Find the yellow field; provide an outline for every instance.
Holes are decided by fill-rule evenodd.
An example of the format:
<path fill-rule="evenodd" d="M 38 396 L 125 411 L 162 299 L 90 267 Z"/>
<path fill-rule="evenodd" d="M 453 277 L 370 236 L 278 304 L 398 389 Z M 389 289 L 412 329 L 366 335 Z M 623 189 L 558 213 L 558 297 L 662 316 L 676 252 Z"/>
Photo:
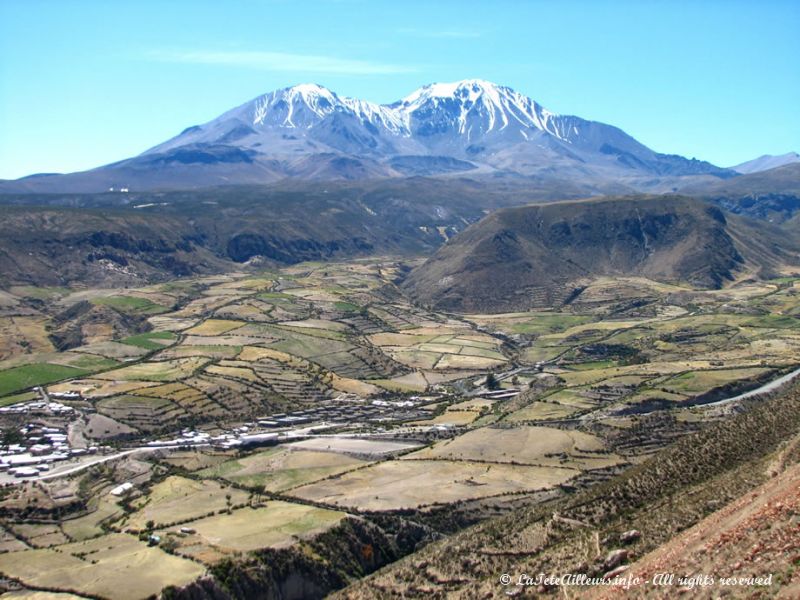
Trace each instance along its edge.
<path fill-rule="evenodd" d="M 467 425 L 473 422 L 478 417 L 479 413 L 472 410 L 448 410 L 443 413 L 431 419 L 420 421 L 415 421 L 408 424 L 413 425 L 432 425 L 447 424 L 459 426 L 463 425 Z"/>
<path fill-rule="evenodd" d="M 196 533 L 169 536 L 178 543 L 178 552 L 210 564 L 230 554 L 250 551 L 270 547 L 284 547 L 293 544 L 298 537 L 309 536 L 326 530 L 336 525 L 345 517 L 345 513 L 305 505 L 279 501 L 269 501 L 264 507 L 238 509 L 229 514 L 216 515 L 194 521 L 187 525 Z M 164 536 L 177 531 L 172 529 L 159 532 Z"/>
<path fill-rule="evenodd" d="M 599 438 L 585 433 L 545 427 L 529 427 L 524 426 L 513 428 L 498 428 L 486 427 L 470 431 L 450 440 L 439 441 L 432 446 L 404 456 L 402 460 L 427 459 L 442 459 L 472 461 L 484 461 L 505 463 L 512 462 L 536 465 L 554 466 L 565 464 L 578 468 L 614 464 L 620 461 L 619 457 L 608 452 L 603 441 Z M 563 457 L 555 455 L 564 455 L 568 457 L 565 462 Z"/>
<path fill-rule="evenodd" d="M 396 460 L 379 463 L 367 468 L 349 472 L 335 479 L 322 481 L 297 488 L 291 494 L 301 498 L 369 510 L 387 510 L 417 507 L 430 504 L 486 497 L 509 492 L 513 493 L 547 489 L 564 482 L 577 475 L 580 471 L 569 468 L 560 468 L 427 460 Z"/>
<path fill-rule="evenodd" d="M 207 319 L 198 325 L 185 331 L 186 335 L 207 336 L 216 336 L 226 333 L 243 326 L 247 323 L 243 321 L 239 321 L 220 319 Z"/>
<path fill-rule="evenodd" d="M 48 337 L 48 333 L 45 328 L 46 320 L 40 317 L 13 316 L 0 318 L 0 360 L 19 354 L 28 353 L 51 352 L 54 348 Z"/>
<path fill-rule="evenodd" d="M 226 508 L 229 505 L 234 505 L 246 502 L 248 498 L 248 493 L 231 487 L 225 487 L 214 481 L 206 480 L 200 481 L 173 476 L 154 486 L 146 496 L 135 501 L 134 505 L 138 510 L 117 525 L 123 528 L 129 528 L 136 531 L 145 529 L 146 523 L 151 520 L 160 525 L 185 521 Z"/>
<path fill-rule="evenodd" d="M 365 397 L 378 394 L 382 391 L 380 388 L 370 383 L 354 379 L 342 377 L 331 372 L 327 374 L 328 380 L 331 386 L 336 390 L 348 393 L 353 393 Z"/>
<path fill-rule="evenodd" d="M 202 357 L 189 357 L 189 358 L 152 362 L 146 362 L 106 372 L 95 376 L 98 378 L 118 381 L 133 380 L 156 381 L 173 381 L 187 377 L 203 366 L 208 360 Z"/>
<path fill-rule="evenodd" d="M 454 404 L 448 407 L 448 411 L 476 411 L 480 412 L 481 410 L 491 408 L 496 401 L 484 398 L 475 398 L 473 399 L 465 400 L 456 404 Z"/>
<path fill-rule="evenodd" d="M 252 346 L 244 347 L 238 357 L 239 360 L 251 362 L 263 359 L 269 359 L 274 360 L 292 365 L 306 365 L 308 361 L 291 355 L 290 354 L 269 348 L 256 347 Z"/>
<path fill-rule="evenodd" d="M 54 549 L 13 552 L 0 555 L 0 572 L 17 579 L 30 586 L 37 587 L 74 590 L 79 593 L 122 600 L 136 600 L 159 593 L 167 585 L 183 586 L 203 575 L 205 569 L 193 561 L 168 554 L 137 540 L 134 536 L 123 534 L 109 534 L 84 542 L 79 542 L 58 547 L 58 553 Z"/>
<path fill-rule="evenodd" d="M 207 373 L 220 375 L 237 379 L 242 379 L 250 381 L 261 381 L 261 379 L 254 373 L 252 369 L 238 366 L 217 365 L 206 367 L 205 372 Z"/>

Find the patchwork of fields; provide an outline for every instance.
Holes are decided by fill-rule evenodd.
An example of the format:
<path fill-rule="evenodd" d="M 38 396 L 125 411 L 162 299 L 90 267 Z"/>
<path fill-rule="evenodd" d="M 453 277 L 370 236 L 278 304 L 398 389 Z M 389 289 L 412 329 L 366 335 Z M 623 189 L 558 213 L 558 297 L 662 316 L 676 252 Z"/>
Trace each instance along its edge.
<path fill-rule="evenodd" d="M 638 279 L 595 282 L 569 305 L 543 312 L 484 315 L 438 314 L 410 304 L 395 287 L 403 263 L 388 260 L 296 265 L 278 272 L 240 273 L 173 282 L 136 290 L 11 289 L 0 298 L 0 407 L 11 407 L 49 395 L 75 411 L 67 417 L 35 416 L 41 424 L 69 428 L 70 444 L 112 444 L 120 448 L 136 448 L 179 435 L 258 434 L 269 440 L 267 447 L 200 444 L 131 455 L 63 477 L 6 489 L 0 501 L 0 572 L 33 589 L 51 588 L 94 597 L 114 597 L 122 581 L 129 598 L 147 597 L 168 585 L 182 586 L 224 561 L 261 550 L 294 548 L 352 518 L 397 511 L 433 520 L 442 507 L 458 506 L 474 521 L 538 494 L 553 496 L 604 481 L 727 410 L 712 403 L 762 384 L 800 365 L 800 280 L 740 284 L 720 291 L 700 291 Z M 78 301 L 92 310 L 113 311 L 147 327 L 122 335 L 81 325 L 82 342 L 59 352 L 51 341 L 55 317 Z M 131 492 L 116 497 L 109 492 L 124 481 L 132 484 Z M 0 416 L 6 429 L 21 418 L 10 413 Z M 147 574 L 129 583 L 131 572 Z"/>

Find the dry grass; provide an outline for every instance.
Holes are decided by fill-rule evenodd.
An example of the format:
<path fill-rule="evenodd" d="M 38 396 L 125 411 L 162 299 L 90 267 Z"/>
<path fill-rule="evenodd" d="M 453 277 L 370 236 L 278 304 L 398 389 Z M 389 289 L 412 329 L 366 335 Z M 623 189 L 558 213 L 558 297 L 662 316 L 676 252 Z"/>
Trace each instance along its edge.
<path fill-rule="evenodd" d="M 216 336 L 226 333 L 243 326 L 247 323 L 243 321 L 239 321 L 220 319 L 207 319 L 198 325 L 186 331 L 186 335 L 205 336 Z"/>
<path fill-rule="evenodd" d="M 167 554 L 157 548 L 149 547 L 132 536 L 123 534 L 108 534 L 89 541 L 64 545 L 55 550 L 31 550 L 0 554 L 0 571 L 31 586 L 55 589 L 71 589 L 79 593 L 122 600 L 136 600 L 157 594 L 168 585 L 182 586 L 201 576 L 206 569 L 192 561 Z"/>
<path fill-rule="evenodd" d="M 443 459 L 465 461 L 480 461 L 555 466 L 564 465 L 580 469 L 619 463 L 621 459 L 607 450 L 603 441 L 599 438 L 582 432 L 543 427 L 522 426 L 514 428 L 499 428 L 485 427 L 473 430 L 455 438 L 439 442 L 430 447 L 404 456 L 403 459 Z"/>
<path fill-rule="evenodd" d="M 146 523 L 152 520 L 158 525 L 185 521 L 224 509 L 228 506 L 247 502 L 248 493 L 231 487 L 224 487 L 219 483 L 208 480 L 199 481 L 176 476 L 172 476 L 154 486 L 147 495 L 135 501 L 134 505 L 138 510 L 119 523 L 119 527 L 141 530 L 145 529 Z"/>
<path fill-rule="evenodd" d="M 396 460 L 379 463 L 367 468 L 349 472 L 335 479 L 322 481 L 295 489 L 292 493 L 301 498 L 370 510 L 387 510 L 416 507 L 438 503 L 447 503 L 508 493 L 517 493 L 550 488 L 566 481 L 578 474 L 577 470 L 566 468 L 554 468 L 429 460 Z"/>

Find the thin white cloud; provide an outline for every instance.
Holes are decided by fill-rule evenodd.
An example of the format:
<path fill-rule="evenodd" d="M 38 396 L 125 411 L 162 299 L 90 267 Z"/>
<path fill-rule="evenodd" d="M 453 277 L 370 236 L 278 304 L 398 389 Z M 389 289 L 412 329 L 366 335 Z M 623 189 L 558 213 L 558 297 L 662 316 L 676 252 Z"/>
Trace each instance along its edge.
<path fill-rule="evenodd" d="M 362 60 L 341 58 L 326 56 L 264 51 L 171 51 L 161 50 L 147 53 L 146 58 L 154 61 L 175 63 L 239 67 L 270 71 L 338 74 L 355 75 L 374 75 L 407 73 L 416 71 L 415 67 Z"/>
<path fill-rule="evenodd" d="M 481 37 L 481 33 L 476 31 L 460 29 L 440 30 L 426 30 L 410 28 L 403 28 L 396 30 L 399 34 L 418 38 L 437 39 L 475 39 Z"/>

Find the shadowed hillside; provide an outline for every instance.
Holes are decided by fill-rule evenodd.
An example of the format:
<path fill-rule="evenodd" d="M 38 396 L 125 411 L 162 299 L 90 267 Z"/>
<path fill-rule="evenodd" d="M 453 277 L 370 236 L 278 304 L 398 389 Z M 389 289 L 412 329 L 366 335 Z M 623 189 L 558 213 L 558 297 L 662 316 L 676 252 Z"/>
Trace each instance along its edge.
<path fill-rule="evenodd" d="M 496 207 L 541 199 L 548 186 L 531 184 L 524 189 L 466 181 L 438 181 L 420 178 L 398 181 L 316 184 L 290 183 L 280 186 L 234 186 L 185 192 L 28 195 L 4 196 L 0 208 L 0 286 L 15 284 L 61 285 L 79 281 L 85 284 L 117 285 L 226 270 L 251 260 L 279 264 L 357 255 L 430 253 L 443 242 Z M 577 190 L 561 189 L 567 197 L 577 195 Z"/>
<path fill-rule="evenodd" d="M 761 276 L 774 273 L 786 263 L 797 263 L 795 235 L 767 223 L 727 214 L 715 206 L 682 196 L 631 196 L 530 206 L 497 211 L 452 240 L 409 276 L 403 286 L 422 304 L 447 310 L 496 312 L 558 305 L 575 300 L 588 280 L 598 276 L 638 275 L 665 282 L 685 283 L 704 288 L 718 288 L 745 271 Z"/>

